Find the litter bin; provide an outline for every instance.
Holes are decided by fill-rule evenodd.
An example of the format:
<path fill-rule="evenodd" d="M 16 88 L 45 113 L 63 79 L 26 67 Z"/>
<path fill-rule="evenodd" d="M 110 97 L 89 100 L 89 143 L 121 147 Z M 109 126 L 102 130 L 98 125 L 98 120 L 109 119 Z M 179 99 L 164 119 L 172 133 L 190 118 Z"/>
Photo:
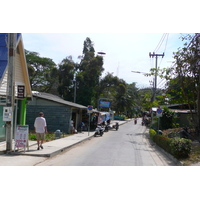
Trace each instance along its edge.
<path fill-rule="evenodd" d="M 55 135 L 55 139 L 57 139 L 61 138 L 62 132 L 60 130 L 56 130 L 54 133 Z"/>

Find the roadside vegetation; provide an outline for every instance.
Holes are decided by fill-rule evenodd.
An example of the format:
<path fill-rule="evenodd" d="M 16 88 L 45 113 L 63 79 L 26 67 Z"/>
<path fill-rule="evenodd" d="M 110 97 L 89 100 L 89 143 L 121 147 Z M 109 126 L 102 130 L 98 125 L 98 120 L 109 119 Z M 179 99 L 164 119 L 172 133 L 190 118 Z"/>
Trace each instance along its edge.
<path fill-rule="evenodd" d="M 58 139 L 58 137 L 56 137 L 55 133 L 47 133 L 49 134 L 45 134 L 45 138 L 44 142 L 49 142 L 53 140 Z M 36 141 L 36 134 L 31 132 L 29 134 L 29 140 L 34 141 Z M 60 135 L 60 139 L 61 138 L 67 137 L 73 135 L 71 134 L 66 134 L 64 133 Z"/>

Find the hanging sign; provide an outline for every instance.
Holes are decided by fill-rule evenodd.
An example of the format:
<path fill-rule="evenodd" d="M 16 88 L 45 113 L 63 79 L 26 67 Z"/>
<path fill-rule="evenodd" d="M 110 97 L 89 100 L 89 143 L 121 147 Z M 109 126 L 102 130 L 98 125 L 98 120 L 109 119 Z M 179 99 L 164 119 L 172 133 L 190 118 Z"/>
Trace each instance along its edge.
<path fill-rule="evenodd" d="M 23 100 L 25 91 L 25 86 L 23 85 L 18 85 L 17 90 L 17 98 L 22 98 Z"/>

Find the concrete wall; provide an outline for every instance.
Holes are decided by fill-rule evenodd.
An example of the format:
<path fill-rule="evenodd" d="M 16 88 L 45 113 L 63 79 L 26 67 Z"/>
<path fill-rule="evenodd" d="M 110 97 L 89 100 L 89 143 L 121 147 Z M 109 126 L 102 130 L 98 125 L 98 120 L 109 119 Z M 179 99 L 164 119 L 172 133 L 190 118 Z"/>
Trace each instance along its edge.
<path fill-rule="evenodd" d="M 29 130 L 34 130 L 34 122 L 36 117 L 38 116 L 39 112 L 43 112 L 45 116 L 47 122 L 47 126 L 48 132 L 54 132 L 58 129 L 60 129 L 62 132 L 69 133 L 70 124 L 71 116 L 72 112 L 71 107 L 61 104 L 54 102 L 53 102 L 46 100 L 40 100 L 38 99 L 36 103 L 35 99 L 28 105 L 27 106 L 27 115 L 26 124 L 30 125 L 29 126 Z"/>

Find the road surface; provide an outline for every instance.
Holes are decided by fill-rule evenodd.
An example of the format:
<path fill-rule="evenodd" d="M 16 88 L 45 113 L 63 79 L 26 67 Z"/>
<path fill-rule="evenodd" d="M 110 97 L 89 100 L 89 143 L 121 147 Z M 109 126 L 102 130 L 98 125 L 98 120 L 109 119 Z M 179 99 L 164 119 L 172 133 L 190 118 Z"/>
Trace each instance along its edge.
<path fill-rule="evenodd" d="M 168 157 L 158 150 L 155 149 L 149 142 L 146 136 L 145 131 L 146 127 L 141 125 L 141 118 L 136 125 L 132 121 L 120 127 L 118 131 L 111 130 L 103 135 L 103 137 L 95 137 L 90 140 L 80 144 L 72 148 L 65 152 L 38 164 L 44 166 L 169 166 L 167 165 L 176 166 Z"/>

